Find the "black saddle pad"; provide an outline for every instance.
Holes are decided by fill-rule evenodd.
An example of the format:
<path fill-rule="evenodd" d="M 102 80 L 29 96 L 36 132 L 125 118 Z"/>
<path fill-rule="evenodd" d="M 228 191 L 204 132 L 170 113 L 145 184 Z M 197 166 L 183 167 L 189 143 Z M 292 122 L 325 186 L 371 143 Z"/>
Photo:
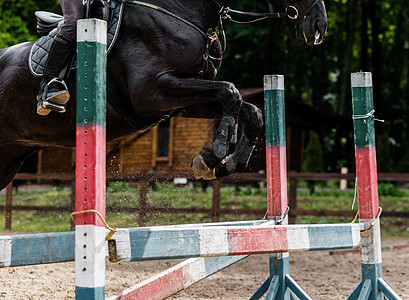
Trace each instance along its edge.
<path fill-rule="evenodd" d="M 34 76 L 38 77 L 42 77 L 49 53 L 55 37 L 58 33 L 62 24 L 59 24 L 59 26 L 53 30 L 47 35 L 42 37 L 35 42 L 31 49 L 28 62 L 30 71 Z M 122 19 L 123 9 L 123 3 L 116 2 L 116 4 L 111 15 L 108 23 L 107 42 L 107 53 L 109 54 L 114 45 L 118 35 Z"/>

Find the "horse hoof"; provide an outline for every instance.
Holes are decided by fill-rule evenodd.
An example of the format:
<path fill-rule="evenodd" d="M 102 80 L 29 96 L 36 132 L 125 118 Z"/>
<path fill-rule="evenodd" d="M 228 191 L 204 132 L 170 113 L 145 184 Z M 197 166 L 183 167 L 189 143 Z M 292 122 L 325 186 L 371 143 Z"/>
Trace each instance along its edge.
<path fill-rule="evenodd" d="M 205 180 L 213 180 L 217 178 L 215 173 L 215 169 L 214 169 L 212 170 L 211 170 L 203 176 L 201 177 Z"/>
<path fill-rule="evenodd" d="M 192 163 L 192 168 L 195 179 L 201 179 L 210 180 L 215 178 L 214 171 L 209 168 L 204 161 L 203 157 L 200 154 L 196 157 L 195 157 Z M 211 177 L 213 176 L 214 178 Z"/>

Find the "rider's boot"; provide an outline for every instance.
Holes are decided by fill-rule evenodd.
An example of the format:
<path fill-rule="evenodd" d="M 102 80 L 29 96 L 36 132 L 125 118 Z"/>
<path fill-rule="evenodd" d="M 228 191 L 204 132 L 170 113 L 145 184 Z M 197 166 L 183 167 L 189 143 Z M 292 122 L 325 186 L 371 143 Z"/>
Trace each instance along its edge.
<path fill-rule="evenodd" d="M 45 67 L 43 77 L 40 84 L 40 91 L 37 97 L 37 113 L 40 115 L 48 115 L 51 110 L 60 112 L 62 113 L 66 111 L 65 105 L 70 98 L 70 95 L 66 84 L 63 79 L 69 70 L 75 44 L 67 39 L 62 34 L 57 34 L 54 39 L 54 42 L 49 54 L 48 60 Z"/>

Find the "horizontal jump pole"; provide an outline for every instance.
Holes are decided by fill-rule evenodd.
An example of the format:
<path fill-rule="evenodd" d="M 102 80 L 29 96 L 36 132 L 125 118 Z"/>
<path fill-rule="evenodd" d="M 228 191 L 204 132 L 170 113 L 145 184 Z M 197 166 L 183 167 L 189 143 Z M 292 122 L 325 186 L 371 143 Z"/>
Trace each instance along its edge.
<path fill-rule="evenodd" d="M 110 260 L 115 261 L 137 261 L 163 259 L 240 255 L 289 252 L 326 250 L 355 248 L 359 246 L 361 225 L 357 224 L 332 224 L 328 225 L 302 225 L 252 226 L 207 227 L 199 228 L 193 227 L 156 229 L 155 227 L 148 228 L 120 229 L 114 236 L 114 240 L 110 245 Z"/>
<path fill-rule="evenodd" d="M 0 236 L 0 267 L 20 266 L 42 264 L 62 262 L 74 261 L 75 253 L 75 232 L 62 232 L 60 233 L 52 233 L 30 234 L 18 235 Z"/>
<path fill-rule="evenodd" d="M 202 280 L 248 257 L 248 255 L 243 255 L 239 256 L 207 257 L 191 258 L 157 274 L 107 299 L 109 300 L 126 299 L 139 299 L 143 300 L 148 299 L 164 299 L 185 289 L 197 282 Z M 274 225 L 275 221 L 260 220 L 256 221 L 245 221 L 229 222 L 209 223 L 195 224 L 196 227 L 211 226 L 219 225 L 230 226 L 251 225 L 256 226 L 263 225 Z M 174 227 L 186 227 L 192 225 L 177 225 Z"/>
<path fill-rule="evenodd" d="M 32 265 L 74 261 L 75 259 L 75 231 L 70 232 L 50 233 L 28 234 L 0 236 L 0 267 L 6 267 Z M 174 229 L 186 227 L 202 227 L 219 225 L 228 226 L 258 226 L 268 221 L 266 220 L 257 220 L 255 221 L 221 222 L 222 223 L 208 223 L 184 225 L 164 226 L 159 226 L 154 228 L 161 229 Z"/>
<path fill-rule="evenodd" d="M 259 226 L 264 224 L 267 225 L 272 225 L 270 220 L 260 219 L 262 220 L 246 221 L 234 221 L 220 222 L 204 223 L 190 224 L 168 225 L 163 226 L 145 227 L 143 228 L 149 228 L 157 230 L 161 230 L 163 229 L 167 230 L 171 229 L 188 228 L 197 227 L 195 228 L 204 227 L 210 227 L 231 226 Z"/>
<path fill-rule="evenodd" d="M 249 256 L 245 255 L 243 256 L 219 257 L 214 257 L 192 258 L 180 263 L 175 266 L 153 276 L 115 295 L 108 298 L 107 300 L 131 299 L 138 300 L 143 300 L 148 299 L 153 300 L 160 299 L 164 299 L 173 295 L 185 289 L 201 280 L 206 278 L 243 259 Z"/>
<path fill-rule="evenodd" d="M 244 225 L 232 226 L 200 226 L 193 225 L 153 227 L 147 228 L 121 229 L 114 235 L 115 243 L 114 250 L 116 254 L 114 260 L 136 261 L 164 259 L 256 254 L 267 253 L 326 250 L 355 248 L 359 246 L 360 238 L 360 224 L 354 224 L 264 226 Z M 64 232 L 60 233 L 32 234 L 4 236 L 0 236 L 0 267 L 19 266 L 74 261 L 75 254 L 75 243 L 74 232 Z"/>

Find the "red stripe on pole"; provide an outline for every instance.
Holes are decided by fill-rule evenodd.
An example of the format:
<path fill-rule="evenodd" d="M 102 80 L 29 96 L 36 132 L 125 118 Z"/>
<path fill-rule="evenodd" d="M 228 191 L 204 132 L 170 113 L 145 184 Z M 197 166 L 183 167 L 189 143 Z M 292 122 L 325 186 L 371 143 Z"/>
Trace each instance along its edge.
<path fill-rule="evenodd" d="M 288 251 L 288 242 L 287 229 L 281 226 L 277 226 L 273 231 L 271 228 L 267 228 L 264 230 L 259 228 L 251 229 L 231 229 L 228 231 L 230 248 L 229 250 L 231 254 L 246 254 L 249 252 L 253 252 L 255 254 L 271 253 L 272 248 L 273 249 L 277 250 L 273 252 L 284 252 Z"/>
<path fill-rule="evenodd" d="M 377 175 L 376 158 L 376 149 L 373 147 L 367 147 L 363 148 L 355 148 L 356 160 L 356 165 L 357 187 L 358 192 L 359 214 L 359 218 L 367 220 L 376 218 L 378 214 L 379 210 L 378 187 Z"/>
<path fill-rule="evenodd" d="M 94 125 L 88 126 L 77 126 L 76 175 L 76 211 L 80 211 L 92 209 L 97 210 L 105 219 L 105 196 L 106 174 L 106 165 L 105 161 L 106 151 L 106 145 L 105 140 L 106 132 L 106 128 Z M 95 213 L 76 214 L 76 225 L 94 225 L 104 227 L 103 223 Z"/>
<path fill-rule="evenodd" d="M 153 280 L 149 283 L 142 286 L 138 286 L 131 288 L 132 290 L 126 290 L 116 295 L 119 299 L 124 300 L 144 300 L 148 299 L 153 300 L 166 298 L 184 289 L 184 281 L 183 268 L 179 268 L 164 276 L 159 278 L 159 280 Z"/>
<path fill-rule="evenodd" d="M 268 212 L 268 217 L 282 217 L 286 212 L 288 206 L 287 201 L 287 181 L 286 158 L 286 146 L 266 146 L 266 164 L 267 186 Z"/>

